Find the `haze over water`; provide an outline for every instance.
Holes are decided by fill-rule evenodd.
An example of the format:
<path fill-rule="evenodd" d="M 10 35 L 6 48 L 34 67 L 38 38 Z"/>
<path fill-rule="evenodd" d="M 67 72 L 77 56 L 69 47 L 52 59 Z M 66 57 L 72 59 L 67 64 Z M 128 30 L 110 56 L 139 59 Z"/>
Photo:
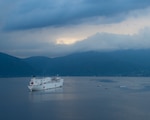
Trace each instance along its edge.
<path fill-rule="evenodd" d="M 64 77 L 65 80 L 63 88 L 52 89 L 44 91 L 30 92 L 27 87 L 30 78 L 0 78 L 1 83 L 0 86 L 0 93 L 1 97 L 0 104 L 0 119 L 3 120 L 146 120 L 150 119 L 150 107 L 149 103 L 150 99 L 150 77 Z"/>

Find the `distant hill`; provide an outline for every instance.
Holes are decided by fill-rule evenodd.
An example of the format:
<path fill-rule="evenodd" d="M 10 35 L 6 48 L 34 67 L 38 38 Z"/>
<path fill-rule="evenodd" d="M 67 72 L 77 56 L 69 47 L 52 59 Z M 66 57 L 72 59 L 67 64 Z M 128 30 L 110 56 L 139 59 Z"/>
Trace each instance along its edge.
<path fill-rule="evenodd" d="M 15 58 L 15 57 L 0 53 L 0 75 L 3 76 L 29 76 L 33 75 L 42 76 L 56 75 L 58 74 L 62 76 L 150 76 L 150 50 L 124 50 L 122 51 L 100 52 L 89 51 L 89 52 L 76 53 L 69 55 L 63 57 L 51 58 L 40 56 L 32 57 L 24 59 Z"/>
<path fill-rule="evenodd" d="M 48 70 L 51 66 L 52 62 L 52 58 L 45 57 L 41 56 L 34 56 L 36 57 L 32 57 L 24 59 L 25 62 L 27 63 L 35 69 L 35 71 L 34 71 L 36 75 L 42 75 L 40 76 L 50 75 L 51 73 L 52 72 Z M 56 73 L 55 74 L 56 76 Z"/>
<path fill-rule="evenodd" d="M 94 52 L 94 51 L 79 53 L 75 53 L 67 56 L 55 58 L 37 57 L 33 57 L 25 59 L 26 63 L 27 62 L 33 67 L 38 69 L 38 74 L 43 75 L 54 75 L 58 74 L 68 76 L 95 76 L 150 76 L 150 50 L 126 50 L 124 51 L 102 52 Z"/>
<path fill-rule="evenodd" d="M 35 72 L 33 72 L 34 70 L 30 65 L 25 62 L 24 61 L 24 60 L 18 58 L 2 53 L 0 53 L 0 77 L 14 77 L 29 76 L 31 75 Z"/>

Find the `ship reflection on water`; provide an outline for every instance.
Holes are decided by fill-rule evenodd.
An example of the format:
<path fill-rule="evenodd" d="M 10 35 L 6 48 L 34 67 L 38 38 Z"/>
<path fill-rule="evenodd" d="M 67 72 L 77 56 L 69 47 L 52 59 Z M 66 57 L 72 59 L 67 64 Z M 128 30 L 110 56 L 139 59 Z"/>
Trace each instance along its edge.
<path fill-rule="evenodd" d="M 54 89 L 50 89 L 39 91 L 29 92 L 29 100 L 33 102 L 41 102 L 53 100 L 59 99 L 63 99 L 63 88 L 52 88 Z"/>

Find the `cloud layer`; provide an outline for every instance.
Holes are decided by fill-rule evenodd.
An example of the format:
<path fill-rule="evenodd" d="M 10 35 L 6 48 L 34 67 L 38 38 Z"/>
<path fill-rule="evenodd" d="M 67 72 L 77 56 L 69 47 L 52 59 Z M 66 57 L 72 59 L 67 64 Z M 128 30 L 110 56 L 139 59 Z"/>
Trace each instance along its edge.
<path fill-rule="evenodd" d="M 14 37 L 10 36 L 10 38 L 9 40 L 1 41 L 2 44 L 0 44 L 1 51 L 4 51 L 10 54 L 13 54 L 20 57 L 38 56 L 45 56 L 54 57 L 61 56 L 69 54 L 76 52 L 81 52 L 94 50 L 95 51 L 106 51 L 119 50 L 138 49 L 149 49 L 150 47 L 150 28 L 148 28 L 140 31 L 139 34 L 130 35 L 126 35 L 107 33 L 97 33 L 85 39 L 69 45 L 65 44 L 55 44 L 57 43 L 50 41 L 49 43 L 46 38 L 44 41 L 44 35 L 43 38 L 40 34 L 39 38 L 34 40 L 34 33 L 32 33 L 25 38 L 21 38 L 22 34 L 21 33 L 13 36 L 16 36 Z M 25 40 L 29 37 L 30 38 L 29 40 Z M 13 38 L 17 38 L 17 40 L 15 39 L 10 39 Z M 32 37 L 33 39 L 32 41 L 31 39 Z M 41 40 L 42 38 L 43 40 L 43 41 Z"/>
<path fill-rule="evenodd" d="M 117 22 L 123 20 L 124 16 L 130 11 L 138 9 L 142 9 L 148 7 L 150 3 L 150 1 L 146 0 L 140 1 L 142 0 L 111 0 L 107 1 L 103 0 L 78 0 L 74 1 L 66 0 L 61 0 L 57 1 L 51 0 L 43 0 L 45 1 L 37 0 L 27 0 L 23 1 L 17 0 L 13 1 L 7 0 L 5 1 L 1 1 L 0 12 L 1 10 L 1 15 L 0 17 L 3 24 L 3 28 L 1 29 L 8 30 L 20 30 L 38 28 L 53 26 L 55 27 L 68 25 L 73 24 L 79 24 L 87 21 L 100 16 L 109 19 L 106 19 L 99 22 L 104 23 L 108 23 Z M 119 15 L 122 14 L 124 15 L 121 17 L 114 17 Z M 112 17 L 116 19 L 110 19 L 111 17 Z"/>
<path fill-rule="evenodd" d="M 123 49 L 149 49 L 150 47 L 149 43 L 150 37 L 150 0 L 109 0 L 110 1 L 102 0 L 78 0 L 74 1 L 66 0 L 52 1 L 54 0 L 27 0 L 23 1 L 17 0 L 6 0 L 4 1 L 0 1 L 0 52 L 3 52 L 20 57 L 27 57 L 31 56 L 42 55 L 52 57 L 64 55 L 69 54 L 74 52 L 83 51 L 94 50 L 103 51 Z"/>

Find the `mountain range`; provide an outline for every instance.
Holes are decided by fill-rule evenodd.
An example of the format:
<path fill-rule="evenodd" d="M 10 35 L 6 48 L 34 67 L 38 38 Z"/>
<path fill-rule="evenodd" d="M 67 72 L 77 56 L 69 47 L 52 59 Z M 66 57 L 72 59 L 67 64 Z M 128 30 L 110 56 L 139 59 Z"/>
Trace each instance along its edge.
<path fill-rule="evenodd" d="M 0 53 L 0 77 L 22 77 L 35 75 L 38 76 L 53 76 L 58 74 L 62 76 L 150 76 L 150 50 L 148 49 L 146 50 L 125 50 L 115 51 L 99 52 L 93 51 L 76 53 L 61 57 L 52 58 L 40 56 L 36 56 L 22 59 L 23 58 L 18 58 L 4 53 Z"/>

